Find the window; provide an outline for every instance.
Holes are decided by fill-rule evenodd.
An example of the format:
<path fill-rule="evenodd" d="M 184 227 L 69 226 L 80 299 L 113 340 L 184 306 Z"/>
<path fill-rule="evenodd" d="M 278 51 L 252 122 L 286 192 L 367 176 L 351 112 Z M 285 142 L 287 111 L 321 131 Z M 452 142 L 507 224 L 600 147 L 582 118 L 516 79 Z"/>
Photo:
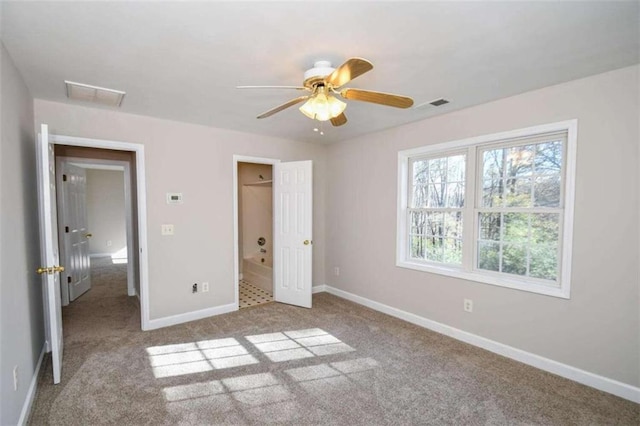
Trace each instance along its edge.
<path fill-rule="evenodd" d="M 471 280 L 565 298 L 569 297 L 573 206 L 574 165 L 577 121 L 563 122 L 403 151 L 399 152 L 399 191 L 397 265 Z"/>

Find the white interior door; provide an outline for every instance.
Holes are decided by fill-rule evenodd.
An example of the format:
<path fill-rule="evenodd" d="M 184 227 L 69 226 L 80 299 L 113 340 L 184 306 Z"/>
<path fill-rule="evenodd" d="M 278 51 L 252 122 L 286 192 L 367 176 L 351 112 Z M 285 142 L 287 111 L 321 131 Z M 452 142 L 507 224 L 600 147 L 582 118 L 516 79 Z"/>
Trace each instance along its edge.
<path fill-rule="evenodd" d="M 86 200 L 86 169 L 59 160 L 59 166 L 57 180 L 58 184 L 59 230 L 62 234 L 60 251 L 65 270 L 62 276 L 63 281 L 61 289 L 62 301 L 63 306 L 74 300 L 90 289 L 91 285 L 89 247 L 89 239 L 92 235 L 88 232 Z"/>
<path fill-rule="evenodd" d="M 41 257 L 41 267 L 37 270 L 41 274 L 44 288 L 44 301 L 45 305 L 47 345 L 52 353 L 53 374 L 54 384 L 60 383 L 61 374 L 63 347 L 62 322 L 59 271 L 64 270 L 59 265 L 56 211 L 55 166 L 53 145 L 49 143 L 48 130 L 47 125 L 42 125 L 37 145 L 39 212 Z"/>
<path fill-rule="evenodd" d="M 274 301 L 310 308 L 312 303 L 312 161 L 274 163 L 273 176 L 274 200 Z"/>

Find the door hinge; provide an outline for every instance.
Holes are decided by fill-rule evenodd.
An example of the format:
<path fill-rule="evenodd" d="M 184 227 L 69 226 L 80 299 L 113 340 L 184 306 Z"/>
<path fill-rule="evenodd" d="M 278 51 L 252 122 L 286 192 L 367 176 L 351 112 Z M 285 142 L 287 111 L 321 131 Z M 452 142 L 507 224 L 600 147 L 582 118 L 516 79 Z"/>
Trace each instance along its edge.
<path fill-rule="evenodd" d="M 69 277 L 68 275 L 67 279 L 67 283 L 71 283 L 72 280 L 70 275 Z"/>
<path fill-rule="evenodd" d="M 63 182 L 66 182 L 67 180 L 67 175 L 65 174 L 63 174 L 62 179 L 63 177 Z"/>
<path fill-rule="evenodd" d="M 69 233 L 69 226 L 65 226 L 65 233 Z"/>

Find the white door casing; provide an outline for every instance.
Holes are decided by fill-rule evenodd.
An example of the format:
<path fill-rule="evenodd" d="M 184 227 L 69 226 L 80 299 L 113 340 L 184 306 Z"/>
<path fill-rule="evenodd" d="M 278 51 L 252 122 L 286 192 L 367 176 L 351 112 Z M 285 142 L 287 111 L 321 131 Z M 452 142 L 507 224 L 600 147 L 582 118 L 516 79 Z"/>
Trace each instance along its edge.
<path fill-rule="evenodd" d="M 63 281 L 61 285 L 62 306 L 66 305 L 90 289 L 91 285 L 89 243 L 88 239 L 91 235 L 88 230 L 87 221 L 86 192 L 86 170 L 80 167 L 75 166 L 63 160 L 58 160 L 57 189 L 59 219 L 60 247 L 60 252 L 65 270 L 61 276 Z"/>
<path fill-rule="evenodd" d="M 312 161 L 300 161 L 273 164 L 274 205 L 274 301 L 310 308 L 312 303 Z"/>
<path fill-rule="evenodd" d="M 54 148 L 49 139 L 47 125 L 42 125 L 37 146 L 39 213 L 41 260 L 41 268 L 51 268 L 49 272 L 42 273 L 43 292 L 46 316 L 46 328 L 47 346 L 52 354 L 53 376 L 54 384 L 60 383 L 61 377 L 63 346 L 62 322 L 59 273 L 51 269 L 59 265 L 58 241 L 57 234 Z"/>
<path fill-rule="evenodd" d="M 147 240 L 146 181 L 145 164 L 144 145 L 127 142 L 94 139 L 60 135 L 49 135 L 50 142 L 54 144 L 121 151 L 130 151 L 135 153 L 135 173 L 135 179 L 131 178 L 136 185 L 130 189 L 136 193 L 136 201 L 133 205 L 137 213 L 134 219 L 137 223 L 137 255 L 134 259 L 139 267 L 137 277 L 140 290 L 139 296 L 140 300 L 141 329 L 146 330 L 159 327 L 150 322 L 149 297 Z M 46 330 L 50 328 L 48 324 L 49 314 L 46 306 L 45 313 Z"/>

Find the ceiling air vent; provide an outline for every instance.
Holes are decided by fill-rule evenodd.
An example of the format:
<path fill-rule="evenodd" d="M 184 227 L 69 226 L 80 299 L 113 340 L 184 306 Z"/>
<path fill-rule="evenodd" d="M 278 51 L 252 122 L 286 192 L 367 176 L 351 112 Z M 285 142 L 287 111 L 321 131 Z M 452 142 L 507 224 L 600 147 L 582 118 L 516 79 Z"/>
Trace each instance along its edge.
<path fill-rule="evenodd" d="M 447 100 L 443 98 L 439 98 L 431 101 L 424 102 L 413 107 L 413 109 L 417 109 L 422 108 L 434 106 L 434 107 L 438 107 L 449 103 L 450 101 Z"/>
<path fill-rule="evenodd" d="M 67 96 L 69 99 L 100 104 L 113 107 L 120 107 L 126 92 L 115 90 L 79 83 L 69 81 L 65 81 Z"/>
<path fill-rule="evenodd" d="M 449 101 L 443 98 L 439 98 L 441 99 L 432 100 L 434 101 L 429 102 L 429 104 L 437 107 L 449 103 Z"/>

